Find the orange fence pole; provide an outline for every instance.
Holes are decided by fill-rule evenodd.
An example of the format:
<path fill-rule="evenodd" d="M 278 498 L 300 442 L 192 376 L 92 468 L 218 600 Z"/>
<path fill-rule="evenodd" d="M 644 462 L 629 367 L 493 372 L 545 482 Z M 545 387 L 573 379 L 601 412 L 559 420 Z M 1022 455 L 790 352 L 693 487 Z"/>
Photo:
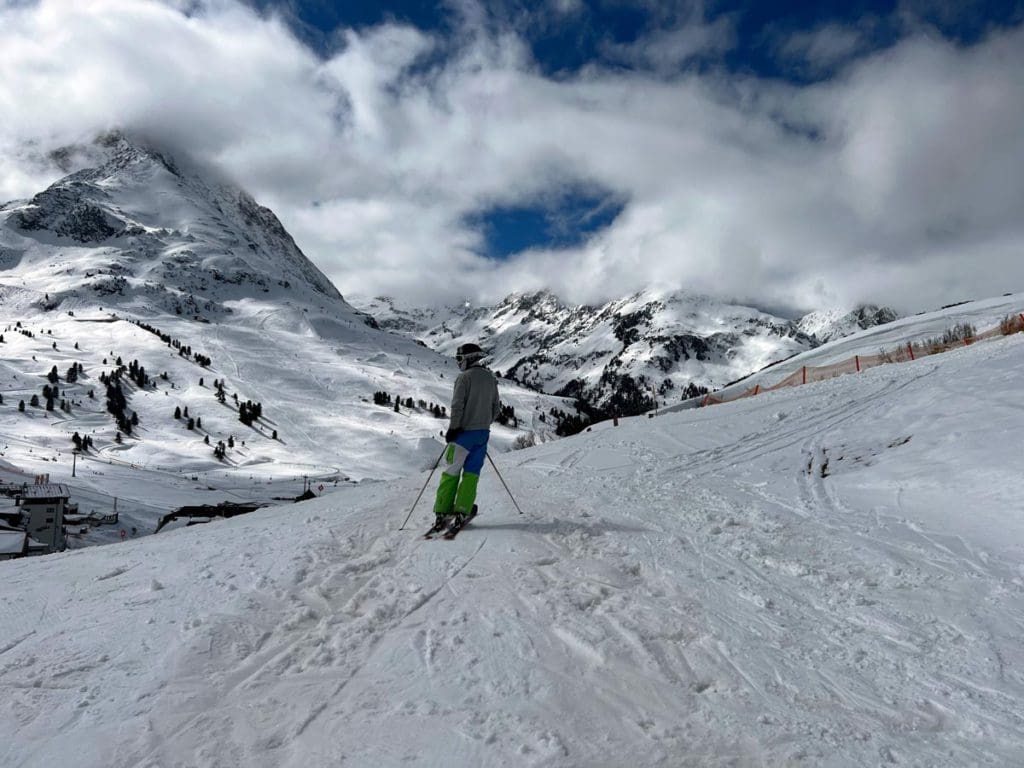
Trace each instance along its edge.
<path fill-rule="evenodd" d="M 802 383 L 805 384 L 807 383 L 807 367 L 803 365 L 802 374 Z"/>
<path fill-rule="evenodd" d="M 756 395 L 759 393 L 759 384 L 756 384 L 754 390 L 753 394 Z"/>
<path fill-rule="evenodd" d="M 860 362 L 859 358 L 859 355 L 855 355 L 856 372 L 860 372 L 861 370 Z"/>
<path fill-rule="evenodd" d="M 916 359 L 915 358 L 913 351 L 912 344 L 908 342 L 908 350 L 912 361 Z"/>

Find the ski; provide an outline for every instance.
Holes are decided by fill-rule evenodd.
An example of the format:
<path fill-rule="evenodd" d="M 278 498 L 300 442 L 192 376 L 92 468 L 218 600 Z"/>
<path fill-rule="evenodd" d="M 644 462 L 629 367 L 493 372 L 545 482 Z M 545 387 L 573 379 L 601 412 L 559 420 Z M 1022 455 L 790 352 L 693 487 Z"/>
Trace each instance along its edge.
<path fill-rule="evenodd" d="M 446 540 L 453 540 L 458 534 L 462 530 L 477 516 L 477 506 L 474 505 L 469 516 L 461 520 L 457 519 L 453 521 L 444 532 L 443 537 Z"/>
<path fill-rule="evenodd" d="M 443 532 L 448 526 L 448 518 L 441 518 L 423 534 L 423 538 L 427 539 L 431 539 L 437 534 Z"/>

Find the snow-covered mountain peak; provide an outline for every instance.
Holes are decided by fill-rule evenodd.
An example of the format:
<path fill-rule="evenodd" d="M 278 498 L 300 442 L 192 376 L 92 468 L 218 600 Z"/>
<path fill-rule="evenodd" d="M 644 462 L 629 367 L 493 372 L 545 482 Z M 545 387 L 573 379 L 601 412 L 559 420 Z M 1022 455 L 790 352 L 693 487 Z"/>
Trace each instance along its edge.
<path fill-rule="evenodd" d="M 201 318 L 230 313 L 233 301 L 272 299 L 350 319 L 357 317 L 325 275 L 308 260 L 274 214 L 236 186 L 187 158 L 114 132 L 85 147 L 69 148 L 57 156 L 69 167 L 88 163 L 28 200 L 8 204 L 0 210 L 0 266 L 22 273 L 25 287 L 42 289 L 55 305 L 103 295 L 108 305 L 167 311 Z"/>
<path fill-rule="evenodd" d="M 852 308 L 834 308 L 810 312 L 799 319 L 798 326 L 801 331 L 823 343 L 896 320 L 900 317 L 893 309 L 872 304 L 863 304 Z"/>

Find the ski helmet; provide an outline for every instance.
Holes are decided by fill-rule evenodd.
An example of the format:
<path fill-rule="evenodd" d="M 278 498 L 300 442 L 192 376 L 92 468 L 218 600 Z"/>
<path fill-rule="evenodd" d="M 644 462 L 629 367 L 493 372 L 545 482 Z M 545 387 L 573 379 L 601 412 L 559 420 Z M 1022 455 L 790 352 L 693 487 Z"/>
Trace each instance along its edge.
<path fill-rule="evenodd" d="M 461 370 L 466 370 L 484 357 L 484 352 L 477 344 L 471 343 L 466 343 L 458 347 L 456 354 L 456 361 Z"/>

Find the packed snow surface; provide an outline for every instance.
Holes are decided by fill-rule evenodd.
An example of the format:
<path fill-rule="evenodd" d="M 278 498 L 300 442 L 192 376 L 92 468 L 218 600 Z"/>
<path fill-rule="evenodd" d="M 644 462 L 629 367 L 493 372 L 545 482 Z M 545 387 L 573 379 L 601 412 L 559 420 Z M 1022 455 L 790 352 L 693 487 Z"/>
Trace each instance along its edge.
<path fill-rule="evenodd" d="M 398 529 L 427 474 L 340 489 L 328 497 L 136 540 L 41 558 L 0 563 L 0 764 L 7 766 L 710 766 L 1024 765 L 1024 462 L 1020 389 L 1024 334 L 927 358 L 709 408 L 601 424 L 586 434 L 494 458 L 525 513 L 518 515 L 490 466 L 481 480 L 481 516 L 454 541 L 424 541 L 430 501 L 421 501 L 407 530 Z"/>

